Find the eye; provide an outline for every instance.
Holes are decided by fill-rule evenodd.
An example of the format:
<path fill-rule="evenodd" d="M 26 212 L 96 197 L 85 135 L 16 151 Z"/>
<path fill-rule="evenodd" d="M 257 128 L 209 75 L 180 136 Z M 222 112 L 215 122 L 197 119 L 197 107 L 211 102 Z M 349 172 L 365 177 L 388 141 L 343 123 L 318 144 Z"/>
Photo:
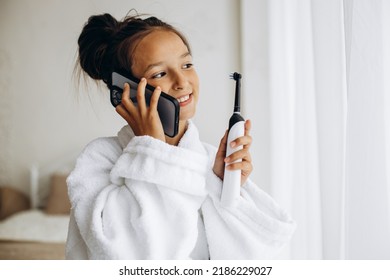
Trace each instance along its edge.
<path fill-rule="evenodd" d="M 188 63 L 184 64 L 182 68 L 185 69 L 189 69 L 193 67 L 193 64 L 191 63 Z"/>
<path fill-rule="evenodd" d="M 164 72 L 159 72 L 159 73 L 152 75 L 152 79 L 156 79 L 161 78 L 167 74 Z"/>

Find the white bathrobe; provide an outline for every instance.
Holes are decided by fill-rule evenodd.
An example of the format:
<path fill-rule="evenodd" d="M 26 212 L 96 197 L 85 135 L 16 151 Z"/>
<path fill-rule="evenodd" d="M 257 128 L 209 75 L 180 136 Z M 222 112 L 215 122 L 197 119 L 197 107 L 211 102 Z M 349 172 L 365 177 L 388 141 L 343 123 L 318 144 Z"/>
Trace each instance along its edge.
<path fill-rule="evenodd" d="M 287 213 L 278 207 L 274 200 L 248 179 L 241 189 L 241 197 L 234 207 L 223 207 L 220 203 L 222 182 L 212 171 L 216 148 L 200 142 L 197 127 L 190 121 L 187 129 L 178 146 L 173 146 L 148 136 L 135 136 L 128 125 L 121 129 L 117 137 L 99 138 L 89 143 L 78 159 L 75 168 L 67 180 L 72 209 L 65 255 L 69 259 L 264 259 L 275 258 L 282 246 L 288 242 L 296 226 Z"/>

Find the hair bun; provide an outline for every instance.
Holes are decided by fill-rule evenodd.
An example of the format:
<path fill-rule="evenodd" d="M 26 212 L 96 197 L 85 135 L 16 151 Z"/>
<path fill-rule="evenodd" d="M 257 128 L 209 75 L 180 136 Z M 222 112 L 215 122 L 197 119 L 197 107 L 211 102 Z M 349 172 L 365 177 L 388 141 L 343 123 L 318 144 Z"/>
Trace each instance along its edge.
<path fill-rule="evenodd" d="M 85 72 L 93 79 L 100 79 L 107 81 L 109 74 L 108 72 L 111 67 L 107 67 L 110 60 L 107 55 L 111 43 L 118 29 L 118 23 L 116 19 L 109 14 L 106 14 L 91 16 L 83 28 L 78 40 L 79 52 L 80 65 Z"/>

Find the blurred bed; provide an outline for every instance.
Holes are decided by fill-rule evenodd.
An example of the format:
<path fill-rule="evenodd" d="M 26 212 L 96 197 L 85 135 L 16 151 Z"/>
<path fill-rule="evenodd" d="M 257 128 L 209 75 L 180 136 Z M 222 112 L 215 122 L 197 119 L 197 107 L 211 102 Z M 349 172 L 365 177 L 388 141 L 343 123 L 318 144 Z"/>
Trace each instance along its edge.
<path fill-rule="evenodd" d="M 69 200 L 67 195 L 66 180 L 67 174 L 51 174 L 49 182 L 49 187 L 46 195 L 42 202 L 38 203 L 39 197 L 32 191 L 29 197 L 14 188 L 8 187 L 0 187 L 0 260 L 33 260 L 64 259 L 65 255 L 65 245 L 68 226 L 70 206 Z"/>

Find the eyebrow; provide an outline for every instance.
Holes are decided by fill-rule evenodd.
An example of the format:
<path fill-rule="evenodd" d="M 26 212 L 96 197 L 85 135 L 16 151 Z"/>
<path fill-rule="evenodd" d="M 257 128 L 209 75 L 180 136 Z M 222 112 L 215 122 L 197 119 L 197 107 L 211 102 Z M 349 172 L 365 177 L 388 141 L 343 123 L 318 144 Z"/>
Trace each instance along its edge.
<path fill-rule="evenodd" d="M 154 64 L 149 64 L 145 70 L 144 73 L 148 72 L 151 68 L 155 67 L 160 66 L 165 63 L 161 61 L 162 62 L 152 63 Z M 192 55 L 191 54 L 188 50 L 187 52 L 186 52 L 179 57 L 181 58 L 185 58 Z"/>

